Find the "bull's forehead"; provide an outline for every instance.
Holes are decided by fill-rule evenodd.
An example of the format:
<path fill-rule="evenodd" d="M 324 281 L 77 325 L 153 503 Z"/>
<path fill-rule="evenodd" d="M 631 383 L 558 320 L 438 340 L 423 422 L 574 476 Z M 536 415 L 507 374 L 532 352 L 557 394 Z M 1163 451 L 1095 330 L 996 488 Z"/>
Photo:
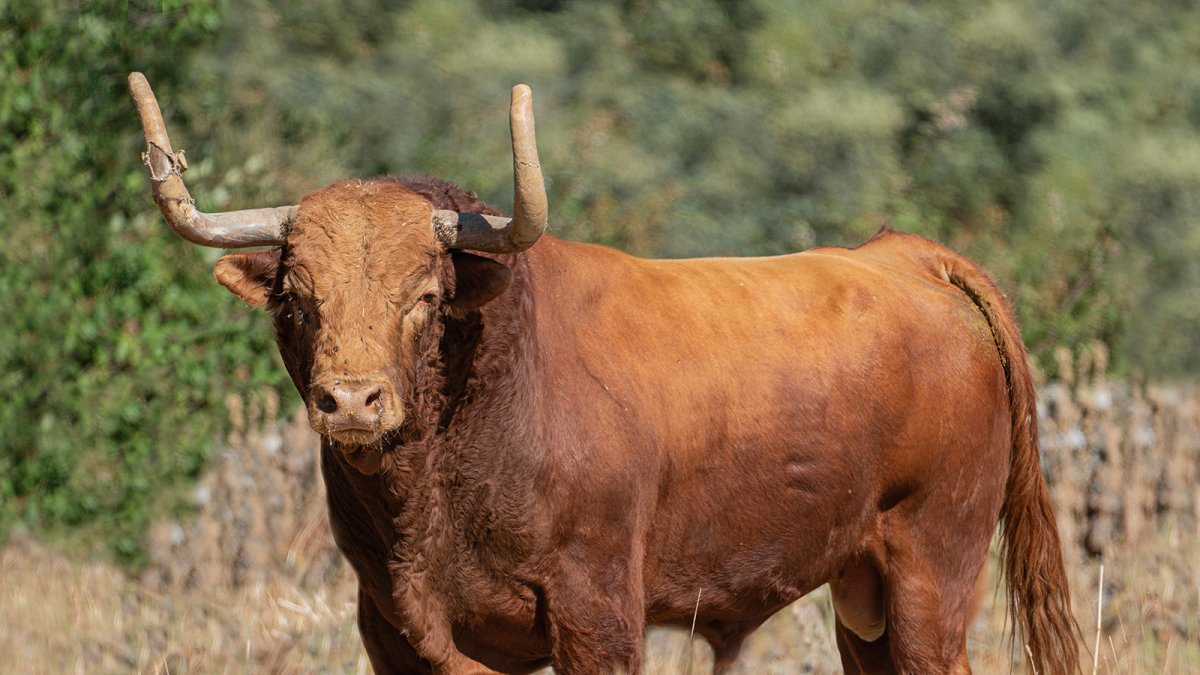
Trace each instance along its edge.
<path fill-rule="evenodd" d="M 440 248 L 431 225 L 432 205 L 423 197 L 397 184 L 383 181 L 344 181 L 304 197 L 288 239 L 289 256 L 285 263 L 288 270 L 287 286 L 322 299 L 342 289 L 368 287 L 371 291 L 400 292 L 432 274 Z"/>

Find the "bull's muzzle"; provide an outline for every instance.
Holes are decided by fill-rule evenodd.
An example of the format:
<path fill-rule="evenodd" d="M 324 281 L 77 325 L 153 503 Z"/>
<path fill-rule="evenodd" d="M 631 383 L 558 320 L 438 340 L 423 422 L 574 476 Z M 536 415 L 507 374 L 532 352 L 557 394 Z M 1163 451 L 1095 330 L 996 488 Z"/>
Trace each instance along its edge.
<path fill-rule="evenodd" d="M 357 382 L 335 381 L 326 385 L 314 386 L 309 407 L 310 422 L 315 431 L 342 443 L 355 445 L 373 443 L 383 434 L 398 425 L 402 419 L 402 412 L 397 408 L 386 384 L 378 381 L 361 381 Z"/>

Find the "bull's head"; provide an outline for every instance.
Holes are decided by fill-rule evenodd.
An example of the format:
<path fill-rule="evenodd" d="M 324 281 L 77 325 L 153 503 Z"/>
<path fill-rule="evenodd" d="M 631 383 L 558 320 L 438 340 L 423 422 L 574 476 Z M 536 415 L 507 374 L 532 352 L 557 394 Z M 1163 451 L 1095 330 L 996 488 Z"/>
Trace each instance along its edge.
<path fill-rule="evenodd" d="M 510 254 L 528 248 L 540 237 L 547 223 L 546 196 L 536 149 L 530 89 L 523 84 L 513 88 L 510 119 L 514 159 L 515 204 L 513 218 L 435 209 L 429 200 L 391 180 L 343 181 L 304 197 L 298 205 L 209 214 L 197 211 L 180 175 L 186 168 L 183 152 L 173 152 L 159 108 L 145 77 L 135 72 L 128 79 L 145 131 L 147 150 L 143 158 L 149 169 L 154 197 L 168 224 L 181 237 L 199 245 L 223 248 L 271 247 L 224 255 L 213 270 L 219 282 L 252 305 L 268 307 L 274 314 L 280 350 L 306 405 L 312 428 L 354 453 L 402 427 L 411 411 L 420 364 L 432 338 L 429 328 L 443 314 L 473 311 L 504 291 L 512 276 L 502 263 L 463 250 Z"/>

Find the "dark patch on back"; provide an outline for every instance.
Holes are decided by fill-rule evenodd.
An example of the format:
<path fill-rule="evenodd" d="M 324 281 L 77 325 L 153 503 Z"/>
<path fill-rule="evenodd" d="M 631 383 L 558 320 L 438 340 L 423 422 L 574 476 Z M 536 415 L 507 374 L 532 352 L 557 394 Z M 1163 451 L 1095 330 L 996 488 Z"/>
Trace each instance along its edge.
<path fill-rule="evenodd" d="M 479 199 L 476 193 L 464 190 L 451 182 L 429 176 L 403 176 L 399 177 L 387 176 L 376 180 L 396 183 L 428 199 L 436 209 L 500 216 L 504 215 L 499 210 Z"/>

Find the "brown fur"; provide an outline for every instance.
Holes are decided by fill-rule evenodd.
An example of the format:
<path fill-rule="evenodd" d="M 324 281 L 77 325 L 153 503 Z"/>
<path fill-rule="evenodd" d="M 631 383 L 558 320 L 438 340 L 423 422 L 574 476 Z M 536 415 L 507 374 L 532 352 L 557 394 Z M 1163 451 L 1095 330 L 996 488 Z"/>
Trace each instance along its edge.
<path fill-rule="evenodd" d="M 491 258 L 440 251 L 430 230 L 430 208 L 461 208 L 475 199 L 445 183 L 388 180 L 342 182 L 306 197 L 284 250 L 229 254 L 218 264 L 218 279 L 241 297 L 274 310 L 281 353 L 320 433 L 333 533 L 360 580 L 360 628 L 376 672 L 528 672 L 550 663 L 561 673 L 639 672 L 646 623 L 689 623 L 700 595 L 696 629 L 714 645 L 718 671 L 733 662 L 743 638 L 777 610 L 827 581 L 833 586 L 843 664 L 848 672 L 967 673 L 966 628 L 991 535 L 1003 515 L 1010 597 L 1039 673 L 1076 671 L 1076 639 L 1056 533 L 1037 462 L 1033 392 L 1016 328 L 1002 295 L 976 266 L 934 242 L 887 231 L 854 250 L 828 248 L 762 259 L 639 260 L 610 249 L 544 237 L 526 253 Z M 322 391 L 383 392 L 365 408 L 373 418 L 346 420 L 320 401 Z"/>

